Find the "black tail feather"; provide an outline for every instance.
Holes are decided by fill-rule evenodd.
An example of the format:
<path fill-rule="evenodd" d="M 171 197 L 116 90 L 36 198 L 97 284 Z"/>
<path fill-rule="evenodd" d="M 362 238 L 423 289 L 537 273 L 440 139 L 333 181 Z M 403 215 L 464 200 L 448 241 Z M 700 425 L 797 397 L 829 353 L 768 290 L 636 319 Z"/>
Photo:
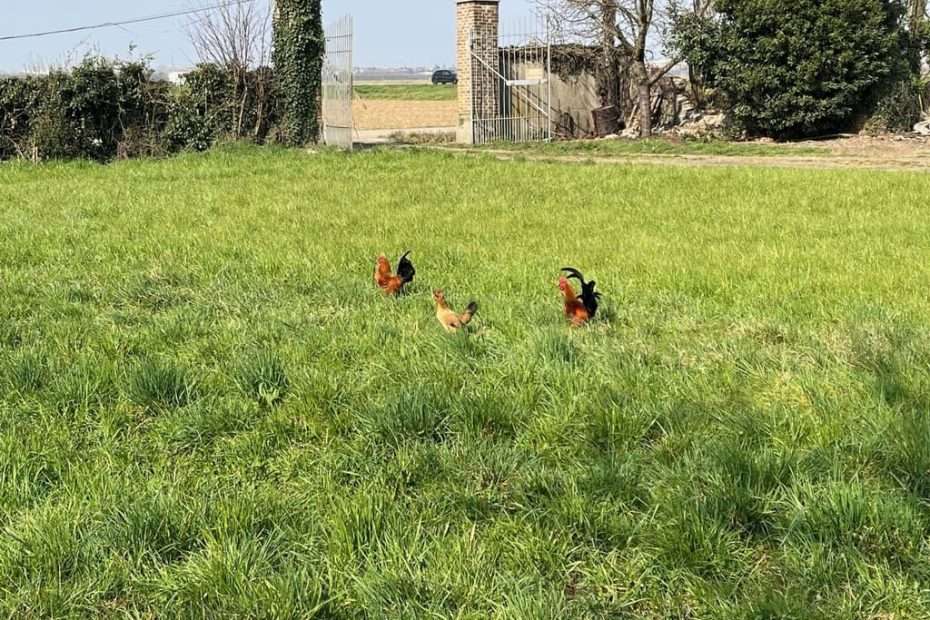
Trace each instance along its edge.
<path fill-rule="evenodd" d="M 468 303 L 468 304 L 464 313 L 459 317 L 462 325 L 466 325 L 470 324 L 478 310 L 478 305 L 476 301 L 472 301 Z"/>
<path fill-rule="evenodd" d="M 584 286 L 584 280 L 583 276 L 580 271 L 574 268 L 568 267 L 564 267 L 566 268 L 562 268 L 562 271 L 568 273 L 569 275 L 568 277 L 576 279 Z"/>
<path fill-rule="evenodd" d="M 581 286 L 581 294 L 579 297 L 592 319 L 596 315 L 599 305 L 600 293 L 596 291 L 596 281 L 586 282 L 581 272 L 574 268 L 566 267 L 561 270 L 567 273 L 569 278 L 573 278 L 578 280 Z"/>
<path fill-rule="evenodd" d="M 416 274 L 416 271 L 412 263 L 408 257 L 412 251 L 408 251 L 401 256 L 398 262 L 397 271 L 397 275 L 404 283 L 408 283 L 412 282 Z"/>

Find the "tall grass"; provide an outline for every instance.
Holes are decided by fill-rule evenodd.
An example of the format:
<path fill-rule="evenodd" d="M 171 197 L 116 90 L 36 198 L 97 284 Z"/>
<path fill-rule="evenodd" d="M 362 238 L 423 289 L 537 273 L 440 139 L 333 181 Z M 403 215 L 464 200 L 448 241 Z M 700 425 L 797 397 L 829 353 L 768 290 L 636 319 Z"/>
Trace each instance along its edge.
<path fill-rule="evenodd" d="M 930 227 L 925 216 L 930 177 L 906 173 L 583 166 L 478 159 L 412 152 L 317 153 L 234 148 L 162 161 L 0 166 L 0 290 L 0 615 L 13 617 L 888 618 L 930 616 L 928 445 Z M 555 279 L 567 263 L 596 279 L 605 294 L 605 316 L 583 330 L 569 329 L 561 316 Z M 407 297 L 386 300 L 370 283 L 373 259 L 410 248 L 419 273 Z M 457 306 L 474 297 L 482 304 L 472 334 L 449 338 L 434 318 L 429 291 L 440 286 Z"/>

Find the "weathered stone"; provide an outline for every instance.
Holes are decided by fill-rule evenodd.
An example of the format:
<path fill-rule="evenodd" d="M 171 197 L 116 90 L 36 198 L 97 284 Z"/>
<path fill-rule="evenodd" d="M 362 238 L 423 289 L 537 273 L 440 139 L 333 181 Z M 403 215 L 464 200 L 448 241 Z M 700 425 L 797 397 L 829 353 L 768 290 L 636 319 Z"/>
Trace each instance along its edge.
<path fill-rule="evenodd" d="M 698 113 L 691 119 L 683 121 L 682 124 L 672 129 L 670 133 L 684 137 L 713 137 L 721 135 L 726 123 L 726 118 L 724 114 L 720 113 L 714 113 L 710 114 Z"/>

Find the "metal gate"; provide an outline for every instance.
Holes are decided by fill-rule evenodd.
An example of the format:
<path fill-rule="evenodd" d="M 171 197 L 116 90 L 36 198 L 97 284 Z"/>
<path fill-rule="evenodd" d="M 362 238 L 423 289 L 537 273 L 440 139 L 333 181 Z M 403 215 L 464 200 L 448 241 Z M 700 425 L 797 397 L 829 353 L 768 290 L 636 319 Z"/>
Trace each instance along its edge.
<path fill-rule="evenodd" d="M 326 51 L 322 75 L 322 94 L 323 138 L 325 144 L 351 150 L 353 145 L 353 117 L 352 110 L 353 88 L 353 19 L 349 14 L 329 26 L 326 30 Z"/>
<path fill-rule="evenodd" d="M 551 47 L 549 22 L 541 22 L 533 26 L 524 26 L 515 30 L 513 34 L 503 33 L 495 37 L 482 37 L 473 32 L 471 38 L 472 81 L 471 86 L 471 110 L 472 144 L 484 144 L 496 141 L 515 142 L 548 141 L 552 136 Z"/>

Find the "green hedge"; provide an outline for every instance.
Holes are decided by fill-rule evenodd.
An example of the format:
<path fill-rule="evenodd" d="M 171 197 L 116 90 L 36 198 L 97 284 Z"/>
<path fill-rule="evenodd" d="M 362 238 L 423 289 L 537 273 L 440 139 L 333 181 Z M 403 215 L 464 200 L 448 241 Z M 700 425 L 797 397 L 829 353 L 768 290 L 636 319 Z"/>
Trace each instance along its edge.
<path fill-rule="evenodd" d="M 105 161 L 115 158 L 167 154 L 186 149 L 204 150 L 221 139 L 247 139 L 262 143 L 270 138 L 277 121 L 273 76 L 270 69 L 262 68 L 237 76 L 217 66 L 202 65 L 186 75 L 180 85 L 152 79 L 152 72 L 145 63 L 112 61 L 91 56 L 70 71 L 55 71 L 47 75 L 0 79 L 0 160 L 19 157 L 44 159 L 83 158 Z"/>

